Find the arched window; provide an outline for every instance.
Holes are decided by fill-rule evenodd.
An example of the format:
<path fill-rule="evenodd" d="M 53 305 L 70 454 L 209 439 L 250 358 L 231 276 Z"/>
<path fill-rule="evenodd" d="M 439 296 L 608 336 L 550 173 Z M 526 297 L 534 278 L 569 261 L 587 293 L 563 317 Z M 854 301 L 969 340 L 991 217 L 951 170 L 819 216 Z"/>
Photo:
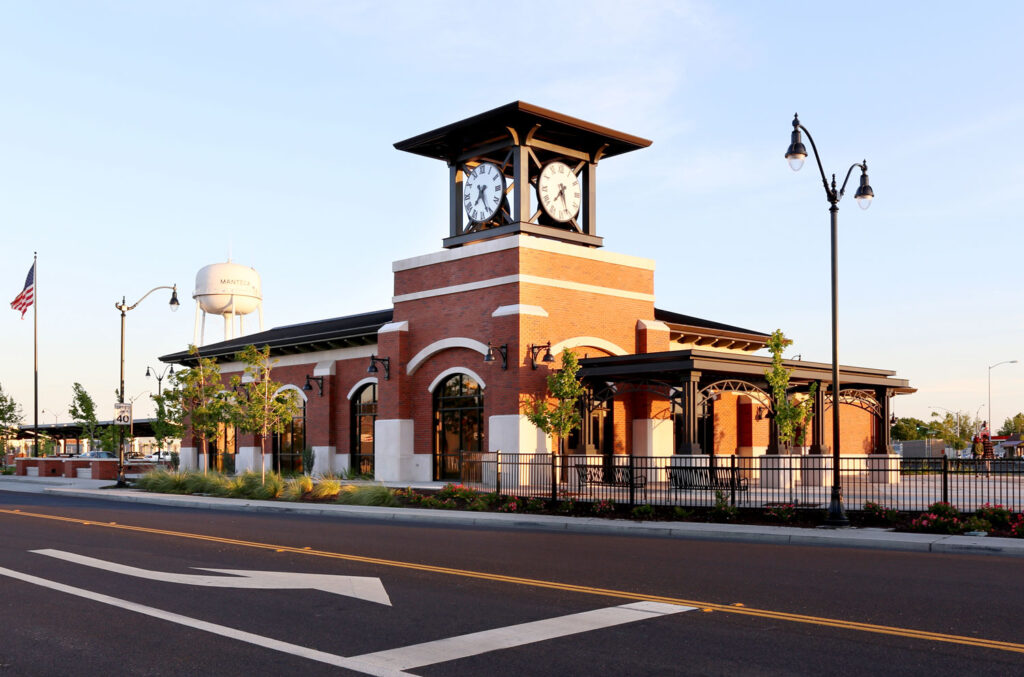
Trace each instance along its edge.
<path fill-rule="evenodd" d="M 374 427 L 377 416 L 377 407 L 378 403 L 377 384 L 371 383 L 362 387 L 351 399 L 351 471 L 360 475 L 372 476 L 374 472 Z"/>
<path fill-rule="evenodd" d="M 303 472 L 302 452 L 305 447 L 305 402 L 302 402 L 301 414 L 290 421 L 283 432 L 273 434 L 272 439 L 273 468 L 278 472 L 284 474 L 291 474 Z"/>
<path fill-rule="evenodd" d="M 464 454 L 482 451 L 483 435 L 483 390 L 476 380 L 464 373 L 454 373 L 437 385 L 433 393 L 435 429 L 435 449 L 434 476 L 436 480 L 461 478 Z"/>

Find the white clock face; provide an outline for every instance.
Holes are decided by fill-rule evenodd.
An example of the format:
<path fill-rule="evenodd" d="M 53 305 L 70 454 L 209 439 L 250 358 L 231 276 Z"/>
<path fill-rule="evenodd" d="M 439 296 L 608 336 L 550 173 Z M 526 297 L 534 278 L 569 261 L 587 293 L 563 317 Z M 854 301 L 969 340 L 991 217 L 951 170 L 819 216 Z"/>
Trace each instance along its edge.
<path fill-rule="evenodd" d="M 495 164 L 488 162 L 483 162 L 467 174 L 464 185 L 464 193 L 463 197 L 466 214 L 473 221 L 479 223 L 491 219 L 498 210 L 504 197 L 505 181 L 503 174 Z"/>
<path fill-rule="evenodd" d="M 563 163 L 555 161 L 545 165 L 540 174 L 537 184 L 537 190 L 538 198 L 545 212 L 554 220 L 560 222 L 568 222 L 578 214 L 581 203 L 581 188 L 579 180 L 569 167 Z"/>

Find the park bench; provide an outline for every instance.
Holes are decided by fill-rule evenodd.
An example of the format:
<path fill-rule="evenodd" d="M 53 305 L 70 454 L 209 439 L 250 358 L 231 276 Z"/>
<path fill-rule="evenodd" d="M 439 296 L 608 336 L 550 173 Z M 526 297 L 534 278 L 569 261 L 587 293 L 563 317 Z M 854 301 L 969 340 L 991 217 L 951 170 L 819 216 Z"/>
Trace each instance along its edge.
<path fill-rule="evenodd" d="M 626 487 L 632 486 L 637 487 L 645 487 L 647 478 L 644 474 L 636 474 L 631 467 L 612 467 L 611 481 L 608 480 L 608 469 L 600 465 L 575 464 L 575 469 L 581 485 L 596 485 L 601 484 Z"/>
<path fill-rule="evenodd" d="M 741 491 L 748 491 L 748 482 L 746 478 L 734 477 L 732 468 L 722 467 L 669 467 L 668 472 L 670 487 L 674 489 L 709 490 L 728 490 L 735 489 Z"/>

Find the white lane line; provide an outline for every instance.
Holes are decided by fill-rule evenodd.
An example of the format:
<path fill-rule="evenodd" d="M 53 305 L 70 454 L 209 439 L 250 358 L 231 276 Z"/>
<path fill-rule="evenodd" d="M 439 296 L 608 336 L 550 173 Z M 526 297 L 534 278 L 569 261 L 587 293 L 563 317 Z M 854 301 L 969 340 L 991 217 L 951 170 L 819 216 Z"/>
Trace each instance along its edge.
<path fill-rule="evenodd" d="M 361 655 L 352 659 L 392 669 L 402 670 L 429 665 L 593 630 L 694 610 L 692 607 L 654 602 L 639 602 L 615 607 L 601 609 L 516 625 L 384 651 Z"/>
<path fill-rule="evenodd" d="M 371 675 L 387 676 L 408 675 L 407 673 L 374 663 L 365 662 L 358 658 L 347 658 L 220 625 L 185 616 L 63 584 L 0 567 L 0 575 L 6 576 L 29 583 L 145 615 L 170 622 L 296 656 Z"/>

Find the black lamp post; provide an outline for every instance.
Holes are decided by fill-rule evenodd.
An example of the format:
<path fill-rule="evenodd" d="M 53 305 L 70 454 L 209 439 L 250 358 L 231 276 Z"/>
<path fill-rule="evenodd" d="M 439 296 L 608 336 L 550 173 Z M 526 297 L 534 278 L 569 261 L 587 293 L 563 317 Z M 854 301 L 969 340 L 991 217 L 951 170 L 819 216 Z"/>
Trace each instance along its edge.
<path fill-rule="evenodd" d="M 793 170 L 798 171 L 803 165 L 808 153 L 801 139 L 801 132 L 806 133 L 811 144 L 830 206 L 831 236 L 832 386 L 832 403 L 833 425 L 832 435 L 833 479 L 830 503 L 826 523 L 832 526 L 849 526 L 849 521 L 843 506 L 840 467 L 840 389 L 838 351 L 838 313 L 837 290 L 838 282 L 837 251 L 837 224 L 838 204 L 843 196 L 852 171 L 856 167 L 861 169 L 860 183 L 854 197 L 862 209 L 868 209 L 874 196 L 868 181 L 866 161 L 851 165 L 841 188 L 837 190 L 836 177 L 832 174 L 831 185 L 827 179 L 813 138 L 795 114 L 792 124 L 791 142 L 785 156 Z"/>
<path fill-rule="evenodd" d="M 173 364 L 171 365 L 167 365 L 159 375 L 157 374 L 157 370 L 147 366 L 145 377 L 154 377 L 158 382 L 158 397 L 162 395 L 162 380 L 168 375 L 174 375 Z"/>
<path fill-rule="evenodd" d="M 170 286 L 159 286 L 150 290 L 134 304 L 127 305 L 124 296 L 120 303 L 115 302 L 115 308 L 121 312 L 121 337 L 120 360 L 120 378 L 118 394 L 118 403 L 124 403 L 125 343 L 125 329 L 126 313 L 135 308 L 147 297 L 152 293 L 160 289 L 172 289 L 172 295 L 169 303 L 171 311 L 177 311 L 180 305 L 176 292 L 176 285 Z M 123 433 L 119 442 L 118 463 L 118 480 L 116 486 L 121 487 L 127 486 L 124 475 L 124 456 Z"/>

